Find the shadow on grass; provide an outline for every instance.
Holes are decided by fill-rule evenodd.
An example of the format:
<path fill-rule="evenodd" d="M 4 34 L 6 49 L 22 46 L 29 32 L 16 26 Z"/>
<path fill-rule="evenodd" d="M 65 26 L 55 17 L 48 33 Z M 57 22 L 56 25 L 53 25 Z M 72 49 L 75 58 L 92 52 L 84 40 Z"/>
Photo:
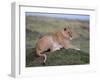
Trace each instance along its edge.
<path fill-rule="evenodd" d="M 88 53 L 81 51 L 77 51 L 73 49 L 67 49 L 69 50 L 63 49 L 53 52 L 47 52 L 48 54 L 47 55 L 47 59 L 45 67 L 46 66 L 51 66 L 66 65 L 78 65 L 85 64 L 89 64 L 89 53 Z M 43 63 L 43 58 L 41 57 L 36 57 L 35 53 L 35 49 L 33 48 L 30 48 L 26 49 L 26 67 L 42 66 L 43 66 L 42 61 Z"/>

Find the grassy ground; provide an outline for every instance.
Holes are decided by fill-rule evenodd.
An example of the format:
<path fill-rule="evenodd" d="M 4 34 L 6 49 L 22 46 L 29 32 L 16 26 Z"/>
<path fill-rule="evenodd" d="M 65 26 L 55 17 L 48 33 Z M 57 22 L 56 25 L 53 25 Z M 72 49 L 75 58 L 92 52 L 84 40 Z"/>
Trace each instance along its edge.
<path fill-rule="evenodd" d="M 83 64 L 89 64 L 89 53 L 88 53 L 81 51 L 77 51 L 72 49 L 64 50 L 66 49 L 62 49 L 54 52 L 47 52 L 47 56 L 48 56 L 46 63 L 45 67 L 46 66 L 50 66 L 65 65 L 65 64 L 68 65 L 75 65 L 80 64 L 78 65 Z M 26 55 L 26 67 L 41 66 L 43 66 L 42 62 L 43 64 L 43 58 L 41 57 L 36 57 L 35 54 L 35 49 L 31 48 L 33 49 L 28 49 L 25 51 L 29 54 Z"/>
<path fill-rule="evenodd" d="M 61 65 L 84 64 L 88 64 L 89 62 L 89 21 L 75 20 L 60 19 L 56 18 L 47 17 L 33 16 L 26 16 L 26 65 L 27 67 L 38 66 L 42 66 L 42 64 L 41 64 L 43 60 L 43 59 L 39 57 L 35 57 L 34 53 L 35 53 L 34 51 L 35 45 L 37 41 L 41 36 L 48 35 L 52 35 L 52 31 L 53 32 L 56 30 L 58 30 L 68 26 L 71 28 L 73 35 L 72 33 L 73 37 L 73 40 L 71 42 L 73 45 L 81 49 L 81 51 L 69 50 L 65 50 L 63 49 L 59 51 L 56 51 L 52 53 L 46 54 L 48 55 L 48 59 L 46 65 L 48 66 Z"/>

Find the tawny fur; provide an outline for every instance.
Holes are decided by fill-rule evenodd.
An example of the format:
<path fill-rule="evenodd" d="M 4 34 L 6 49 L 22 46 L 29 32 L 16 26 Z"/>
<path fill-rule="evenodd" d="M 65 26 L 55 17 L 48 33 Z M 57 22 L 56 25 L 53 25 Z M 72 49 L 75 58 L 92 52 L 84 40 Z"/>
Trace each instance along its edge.
<path fill-rule="evenodd" d="M 45 36 L 39 39 L 36 44 L 36 55 L 40 56 L 41 58 L 41 56 L 44 57 L 44 61 L 43 62 L 45 63 L 47 58 L 46 54 L 44 54 L 45 51 L 49 49 L 51 50 L 49 51 L 53 51 L 60 50 L 60 48 L 66 48 L 64 49 L 72 48 L 77 49 L 79 48 L 75 48 L 72 44 L 71 46 L 70 40 L 72 37 L 72 32 L 68 29 L 64 28 L 64 29 L 56 31 L 55 33 L 54 31 L 54 34 L 50 36 Z"/>

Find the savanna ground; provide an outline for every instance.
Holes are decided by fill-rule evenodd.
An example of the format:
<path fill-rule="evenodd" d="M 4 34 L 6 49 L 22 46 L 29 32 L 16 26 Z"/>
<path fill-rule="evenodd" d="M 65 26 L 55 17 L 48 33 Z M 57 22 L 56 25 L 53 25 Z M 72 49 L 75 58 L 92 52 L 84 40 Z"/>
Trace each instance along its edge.
<path fill-rule="evenodd" d="M 62 19 L 50 17 L 34 16 L 26 16 L 26 67 L 43 66 L 42 64 L 43 60 L 43 58 L 41 57 L 36 57 L 35 54 L 35 45 L 37 41 L 41 36 L 48 35 L 52 35 L 52 33 L 56 30 L 58 30 L 68 26 L 71 28 L 73 35 L 73 40 L 71 42 L 73 45 L 81 49 L 80 51 L 72 50 L 74 49 L 69 49 L 67 50 L 63 49 L 53 52 L 46 52 L 47 56 L 48 56 L 46 64 L 46 66 L 50 66 L 65 65 L 76 65 L 85 64 L 89 64 L 90 60 L 89 62 L 89 21 L 87 20 L 76 20 Z"/>

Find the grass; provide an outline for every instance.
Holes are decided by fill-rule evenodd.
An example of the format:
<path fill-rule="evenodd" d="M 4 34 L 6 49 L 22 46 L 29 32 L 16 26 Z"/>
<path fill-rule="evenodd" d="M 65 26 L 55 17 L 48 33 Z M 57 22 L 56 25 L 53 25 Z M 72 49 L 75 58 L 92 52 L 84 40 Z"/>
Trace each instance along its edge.
<path fill-rule="evenodd" d="M 46 63 L 45 67 L 46 66 L 50 66 L 65 65 L 76 65 L 85 64 L 89 64 L 89 53 L 88 53 L 81 51 L 77 51 L 73 49 L 67 49 L 69 50 L 62 49 L 54 52 L 47 52 L 47 58 L 48 56 Z M 26 59 L 26 67 L 40 66 L 44 66 L 42 65 L 43 59 L 42 57 L 36 57 L 35 54 L 35 49 L 31 48 L 30 48 L 25 51 L 27 52 Z"/>
<path fill-rule="evenodd" d="M 77 51 L 72 49 L 67 50 L 63 49 L 50 53 L 52 52 L 48 52 L 48 58 L 46 64 L 46 66 L 50 66 L 63 65 L 72 65 L 85 64 L 89 64 L 89 21 L 75 20 L 69 20 L 48 17 L 36 16 L 26 16 L 26 67 L 40 66 L 44 66 L 42 65 L 43 59 L 42 57 L 35 57 L 35 49 L 34 51 L 35 45 L 37 41 L 41 36 L 48 35 L 52 35 L 52 31 L 53 32 L 56 30 L 58 30 L 68 26 L 71 28 L 73 35 L 72 33 L 73 37 L 73 40 L 71 42 L 73 45 L 81 49 L 81 51 Z"/>

